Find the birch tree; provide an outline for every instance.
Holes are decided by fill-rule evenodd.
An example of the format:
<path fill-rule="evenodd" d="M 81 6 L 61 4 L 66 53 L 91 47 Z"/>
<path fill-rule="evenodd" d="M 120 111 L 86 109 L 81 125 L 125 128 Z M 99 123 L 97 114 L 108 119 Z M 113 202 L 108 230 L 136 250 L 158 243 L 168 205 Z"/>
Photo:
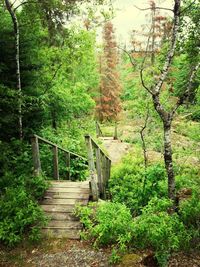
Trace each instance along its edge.
<path fill-rule="evenodd" d="M 150 87 L 146 85 L 143 76 L 143 69 L 141 69 L 140 74 L 143 87 L 144 87 L 151 96 L 153 103 L 155 109 L 163 123 L 164 145 L 164 160 L 168 178 L 168 195 L 171 200 L 175 202 L 176 197 L 175 190 L 175 176 L 173 164 L 172 153 L 171 133 L 172 123 L 176 112 L 179 106 L 183 104 L 188 97 L 191 92 L 192 88 L 192 83 L 198 70 L 200 66 L 200 63 L 198 62 L 192 67 L 189 76 L 188 82 L 182 94 L 178 99 L 175 105 L 169 111 L 161 102 L 161 92 L 163 85 L 167 78 L 175 53 L 177 45 L 178 35 L 180 28 L 181 6 L 181 0 L 174 0 L 173 17 L 173 26 L 171 38 L 168 52 L 166 56 L 165 61 L 161 70 L 160 74 L 157 78 L 157 82 Z"/>
<path fill-rule="evenodd" d="M 13 25 L 14 36 L 15 42 L 15 55 L 16 75 L 16 86 L 18 93 L 18 125 L 19 139 L 22 140 L 23 138 L 23 132 L 22 113 L 22 93 L 21 80 L 20 61 L 20 36 L 19 25 L 16 13 L 16 9 L 14 7 L 14 3 L 11 3 L 10 0 L 5 0 L 5 4 L 8 11 L 11 17 Z"/>

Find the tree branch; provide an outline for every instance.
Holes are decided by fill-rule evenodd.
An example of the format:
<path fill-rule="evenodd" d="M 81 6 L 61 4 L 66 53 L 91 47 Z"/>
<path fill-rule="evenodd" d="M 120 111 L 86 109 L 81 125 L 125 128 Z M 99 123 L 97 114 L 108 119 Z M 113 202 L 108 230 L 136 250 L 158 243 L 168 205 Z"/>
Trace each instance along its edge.
<path fill-rule="evenodd" d="M 140 71 L 140 77 L 142 84 L 143 87 L 152 95 L 153 95 L 153 91 L 152 93 L 151 89 L 148 88 L 145 84 L 143 77 L 143 70 L 145 69 L 141 68 Z"/>
<path fill-rule="evenodd" d="M 167 76 L 169 69 L 170 66 L 175 53 L 175 51 L 177 39 L 179 27 L 180 17 L 180 0 L 175 0 L 174 11 L 174 24 L 173 28 L 171 44 L 168 53 L 165 63 L 163 67 L 161 75 L 156 85 L 155 86 L 155 93 L 158 94 L 159 94 L 163 84 Z"/>
<path fill-rule="evenodd" d="M 131 63 L 134 68 L 136 64 L 136 62 L 134 62 L 132 56 L 131 55 L 127 50 L 120 47 L 117 47 L 120 49 L 128 55 Z"/>
<path fill-rule="evenodd" d="M 34 3 L 37 4 L 37 2 L 35 1 L 27 1 L 20 3 L 15 9 L 14 7 L 14 11 L 15 13 L 17 9 L 21 6 L 26 4 L 30 4 Z"/>
<path fill-rule="evenodd" d="M 153 93 L 151 89 L 147 87 L 144 81 L 143 76 L 144 64 L 146 60 L 147 55 L 149 47 L 150 38 L 151 34 L 150 34 L 152 29 L 152 25 L 149 32 L 149 34 L 146 47 L 145 54 L 145 55 L 142 62 L 140 72 L 140 77 L 142 84 L 143 87 L 152 95 L 153 95 Z"/>
<path fill-rule="evenodd" d="M 50 82 L 46 85 L 46 88 L 42 94 L 42 95 L 46 94 L 46 93 L 52 86 L 52 84 L 54 80 L 55 79 L 58 72 L 62 66 L 62 63 L 60 63 L 58 67 L 55 71 L 52 77 Z"/>
<path fill-rule="evenodd" d="M 192 69 L 189 80 L 187 84 L 187 86 L 185 92 L 183 94 L 178 100 L 174 108 L 171 113 L 172 118 L 173 117 L 176 111 L 184 102 L 190 95 L 191 94 L 192 84 L 199 68 L 200 68 L 200 62 L 198 62 Z"/>
<path fill-rule="evenodd" d="M 188 10 L 196 1 L 197 0 L 194 0 L 191 4 L 184 8 L 180 13 L 180 14 L 184 14 L 184 12 Z"/>
<path fill-rule="evenodd" d="M 147 112 L 144 124 L 141 130 L 140 129 L 140 134 L 142 142 L 143 152 L 144 157 L 144 161 L 145 171 L 146 169 L 148 164 L 148 160 L 147 153 L 146 145 L 144 137 L 144 132 L 147 126 L 148 121 L 150 113 L 149 103 L 148 102 L 147 108 Z M 145 182 L 144 183 L 145 185 Z"/>
<path fill-rule="evenodd" d="M 15 4 L 17 1 L 18 0 L 14 0 L 10 7 L 12 8 Z"/>
<path fill-rule="evenodd" d="M 155 10 L 164 10 L 174 12 L 174 10 L 169 8 L 160 7 L 156 7 L 150 8 L 152 7 L 146 8 L 140 8 L 135 5 L 134 6 L 134 7 L 141 11 L 145 11 L 154 9 Z"/>

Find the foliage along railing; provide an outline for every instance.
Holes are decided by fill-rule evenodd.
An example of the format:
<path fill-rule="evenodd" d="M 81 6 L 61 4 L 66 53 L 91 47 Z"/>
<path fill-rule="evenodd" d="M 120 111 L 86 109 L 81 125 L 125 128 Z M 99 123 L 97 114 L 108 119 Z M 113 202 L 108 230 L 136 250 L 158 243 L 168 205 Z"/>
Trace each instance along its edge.
<path fill-rule="evenodd" d="M 106 155 L 103 151 L 90 135 L 85 135 L 86 144 L 87 148 L 88 156 L 88 163 L 90 171 L 91 183 L 91 188 L 93 199 L 94 200 L 98 200 L 99 197 L 105 199 L 106 197 L 106 188 L 109 178 L 110 178 L 111 162 L 110 158 Z"/>
<path fill-rule="evenodd" d="M 41 174 L 42 172 L 40 157 L 39 141 L 40 142 L 44 143 L 52 147 L 53 155 L 53 177 L 55 180 L 59 180 L 60 179 L 59 174 L 59 161 L 58 152 L 59 150 L 63 152 L 64 152 L 65 156 L 66 170 L 66 179 L 68 179 L 69 180 L 71 176 L 70 173 L 70 163 L 72 159 L 72 157 L 74 158 L 78 158 L 85 162 L 87 165 L 87 159 L 77 154 L 62 148 L 55 144 L 37 135 L 33 135 L 31 139 L 32 149 L 33 160 L 34 174 L 35 175 L 37 176 Z"/>

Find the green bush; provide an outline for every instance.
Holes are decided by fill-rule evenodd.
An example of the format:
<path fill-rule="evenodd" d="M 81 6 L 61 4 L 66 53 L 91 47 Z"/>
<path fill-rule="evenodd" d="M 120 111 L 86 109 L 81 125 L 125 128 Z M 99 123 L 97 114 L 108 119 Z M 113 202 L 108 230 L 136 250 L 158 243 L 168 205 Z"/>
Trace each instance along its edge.
<path fill-rule="evenodd" d="M 25 187 L 21 185 L 22 186 L 11 187 L 6 190 L 5 194 L 1 197 L 0 202 L 0 241 L 6 244 L 11 246 L 18 242 L 22 240 L 23 236 L 29 231 L 30 237 L 33 241 L 34 238 L 35 240 L 39 238 L 39 230 L 41 226 L 45 223 L 45 218 L 43 212 L 38 205 L 36 201 L 27 191 Z"/>
<path fill-rule="evenodd" d="M 38 240 L 40 233 L 39 229 L 45 221 L 43 212 L 39 207 L 37 200 L 39 200 L 43 195 L 48 186 L 48 182 L 46 181 L 46 177 L 42 176 L 43 175 L 37 177 L 31 176 L 32 170 L 32 163 L 31 148 L 29 144 L 25 142 L 21 142 L 13 139 L 10 143 L 1 142 L 0 147 L 2 152 L 0 156 L 1 169 L 0 190 L 0 242 L 11 246 L 22 240 L 25 235 L 28 235 L 31 240 Z"/>
<path fill-rule="evenodd" d="M 194 248 L 199 249 L 200 247 L 200 197 L 198 193 L 196 192 L 195 191 L 190 199 L 181 201 L 179 213 L 180 219 L 184 224 L 187 230 L 191 237 L 191 239 L 190 246 L 184 248 L 188 250 L 189 248 L 196 249 Z"/>
<path fill-rule="evenodd" d="M 135 215 L 139 214 L 142 207 L 147 204 L 150 199 L 155 196 L 166 196 L 167 192 L 166 178 L 165 171 L 164 167 L 160 164 L 153 165 L 148 167 L 146 172 L 144 168 L 143 160 L 140 158 L 133 159 L 131 155 L 124 158 L 122 163 L 115 167 L 112 173 L 111 178 L 109 182 L 109 188 L 111 193 L 112 199 L 115 202 L 124 203 L 131 211 Z"/>
<path fill-rule="evenodd" d="M 133 232 L 132 239 L 133 245 L 137 247 L 142 249 L 147 248 L 153 249 L 156 257 L 160 266 L 167 266 L 167 261 L 172 251 L 176 251 L 180 249 L 182 243 L 189 242 L 190 238 L 187 232 L 183 223 L 179 219 L 178 215 L 174 214 L 170 215 L 167 211 L 171 206 L 171 202 L 167 199 L 163 199 L 153 198 L 148 204 L 142 211 L 142 215 L 135 218 L 133 224 Z"/>
<path fill-rule="evenodd" d="M 191 116 L 191 119 L 194 121 L 200 122 L 200 109 L 198 108 L 194 111 L 193 112 Z"/>
<path fill-rule="evenodd" d="M 85 227 L 86 228 L 85 235 L 88 238 L 93 238 L 95 246 L 108 245 L 112 245 L 113 244 L 118 246 L 123 251 L 131 239 L 132 223 L 132 217 L 129 209 L 125 205 L 118 203 L 107 202 L 103 202 L 94 206 L 86 207 L 77 207 L 77 213 Z"/>

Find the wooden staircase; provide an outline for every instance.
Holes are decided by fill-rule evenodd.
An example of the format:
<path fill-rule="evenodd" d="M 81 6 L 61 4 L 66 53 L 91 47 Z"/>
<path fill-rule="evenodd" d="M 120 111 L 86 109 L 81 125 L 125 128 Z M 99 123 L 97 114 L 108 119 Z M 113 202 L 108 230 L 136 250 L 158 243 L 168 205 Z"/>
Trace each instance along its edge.
<path fill-rule="evenodd" d="M 44 233 L 50 236 L 58 238 L 66 237 L 72 239 L 79 239 L 82 226 L 78 218 L 74 215 L 74 209 L 77 204 L 83 205 L 87 205 L 89 200 L 90 194 L 93 201 L 97 201 L 99 197 L 105 199 L 106 199 L 106 188 L 110 175 L 111 161 L 109 158 L 90 135 L 85 135 L 86 146 L 88 154 L 88 158 L 87 159 L 75 153 L 60 147 L 52 142 L 34 134 L 31 139 L 32 146 L 33 162 L 34 175 L 37 176 L 42 174 L 39 143 L 43 143 L 52 148 L 53 157 L 53 175 L 54 179 L 51 184 L 40 204 L 49 219 L 48 225 L 43 230 Z M 83 166 L 88 169 L 89 167 L 89 176 L 87 181 L 81 182 L 74 182 L 70 181 L 72 175 L 71 163 L 75 160 L 79 160 Z M 59 158 L 61 152 L 65 156 L 66 176 L 65 174 L 67 180 L 60 180 L 59 169 Z"/>
<path fill-rule="evenodd" d="M 89 181 L 81 182 L 59 181 L 52 181 L 51 186 L 46 192 L 43 201 L 41 202 L 41 206 L 44 211 L 49 219 L 48 225 L 43 229 L 43 233 L 44 233 L 50 236 L 59 238 L 64 237 L 72 239 L 80 239 L 80 232 L 82 228 L 82 225 L 78 219 L 74 214 L 74 209 L 77 204 L 83 205 L 87 205 L 89 198 L 90 190 L 89 185 Z"/>

